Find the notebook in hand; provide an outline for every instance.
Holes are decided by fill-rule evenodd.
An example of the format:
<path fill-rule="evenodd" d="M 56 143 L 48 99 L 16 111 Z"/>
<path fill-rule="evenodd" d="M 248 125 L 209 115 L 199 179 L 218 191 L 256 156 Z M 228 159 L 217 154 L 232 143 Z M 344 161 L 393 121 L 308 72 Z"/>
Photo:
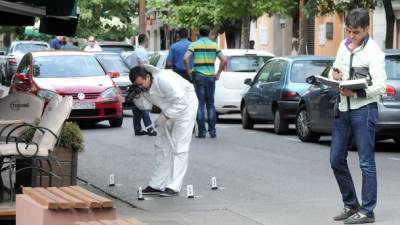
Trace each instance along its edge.
<path fill-rule="evenodd" d="M 325 77 L 319 76 L 318 75 L 314 77 L 321 83 L 321 84 L 333 87 L 341 87 L 346 88 L 352 90 L 366 89 L 368 86 L 367 80 L 365 78 L 353 80 L 338 81 L 330 79 Z"/>

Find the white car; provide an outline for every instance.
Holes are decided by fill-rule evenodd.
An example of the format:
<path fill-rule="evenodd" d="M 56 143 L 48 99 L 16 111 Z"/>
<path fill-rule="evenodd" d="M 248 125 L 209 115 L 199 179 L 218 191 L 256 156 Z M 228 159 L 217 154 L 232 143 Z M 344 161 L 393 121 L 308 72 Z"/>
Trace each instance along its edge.
<path fill-rule="evenodd" d="M 224 69 L 219 79 L 216 83 L 215 96 L 215 105 L 217 114 L 237 113 L 240 112 L 240 103 L 242 96 L 245 92 L 247 85 L 244 84 L 244 80 L 248 78 L 253 79 L 260 67 L 268 60 L 275 56 L 269 52 L 256 50 L 236 49 L 227 49 L 222 51 L 227 60 L 227 64 Z M 219 67 L 219 61 L 217 58 L 215 65 L 217 71 Z"/>

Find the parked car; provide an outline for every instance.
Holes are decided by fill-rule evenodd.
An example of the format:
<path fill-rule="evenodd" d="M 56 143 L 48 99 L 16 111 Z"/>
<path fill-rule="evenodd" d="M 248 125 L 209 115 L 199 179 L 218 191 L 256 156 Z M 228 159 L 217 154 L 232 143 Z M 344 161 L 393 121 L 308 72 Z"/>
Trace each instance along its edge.
<path fill-rule="evenodd" d="M 217 114 L 236 113 L 240 113 L 240 103 L 243 95 L 246 90 L 246 85 L 244 84 L 244 80 L 249 79 L 253 79 L 259 69 L 267 60 L 271 59 L 274 55 L 265 51 L 237 49 L 227 49 L 221 51 L 226 57 L 227 63 L 216 84 L 215 91 L 215 106 Z M 219 67 L 219 59 L 216 59 L 215 66 L 217 71 Z"/>
<path fill-rule="evenodd" d="M 321 135 L 331 135 L 332 123 L 334 118 L 333 113 L 333 107 L 338 95 L 336 88 L 323 85 L 316 81 L 314 77 L 310 76 L 307 80 L 311 85 L 299 102 L 296 120 L 296 131 L 298 138 L 304 142 L 317 142 Z M 378 104 L 379 118 L 376 131 L 377 139 L 388 139 L 393 138 L 398 145 L 400 142 L 400 58 L 400 50 L 393 50 L 391 51 L 386 51 L 386 61 L 387 85 L 385 94 L 380 99 Z M 329 65 L 320 76 L 327 77 L 333 65 Z"/>
<path fill-rule="evenodd" d="M 0 56 L 0 63 L 1 83 L 9 87 L 11 79 L 17 68 L 19 63 L 20 63 L 21 59 L 27 52 L 41 50 L 50 48 L 49 44 L 45 42 L 35 41 L 13 41 L 7 51 L 5 55 Z"/>
<path fill-rule="evenodd" d="M 166 65 L 167 59 L 169 52 L 168 50 L 161 50 L 163 51 L 159 51 L 151 53 L 149 57 L 149 64 L 150 64 L 161 69 L 166 69 Z"/>
<path fill-rule="evenodd" d="M 257 74 L 254 80 L 246 79 L 245 83 L 250 86 L 248 90 L 243 97 L 240 105 L 242 118 L 242 125 L 244 129 L 252 129 L 256 123 L 266 123 L 273 122 L 275 134 L 283 134 L 287 132 L 289 124 L 294 123 L 297 111 L 298 103 L 302 94 L 306 91 L 310 84 L 307 84 L 305 80 L 308 75 L 313 74 L 320 74 L 332 61 L 333 57 L 309 56 L 292 56 L 284 57 L 274 58 L 266 62 Z"/>
<path fill-rule="evenodd" d="M 98 44 L 102 49 L 102 51 L 107 52 L 121 53 L 123 52 L 130 51 L 134 51 L 134 46 L 130 44 L 124 42 L 108 41 L 99 41 Z"/>
<path fill-rule="evenodd" d="M 102 52 L 97 52 L 99 53 L 95 53 L 95 55 L 97 59 L 100 63 L 106 72 L 118 72 L 119 76 L 113 79 L 120 91 L 122 97 L 123 109 L 131 109 L 133 106 L 131 102 L 126 102 L 125 99 L 127 92 L 128 87 L 132 84 L 129 78 L 129 69 L 128 65 L 124 62 L 120 55 L 116 53 Z"/>
<path fill-rule="evenodd" d="M 106 73 L 93 54 L 79 51 L 39 51 L 28 53 L 23 57 L 12 80 L 10 92 L 19 91 L 30 92 L 48 100 L 57 93 L 62 96 L 69 95 L 73 95 L 73 109 L 69 118 L 70 120 L 81 121 L 92 121 L 96 122 L 106 120 L 110 123 L 111 127 L 120 127 L 123 122 L 121 97 L 118 88 L 112 79 L 118 75 L 117 71 Z"/>

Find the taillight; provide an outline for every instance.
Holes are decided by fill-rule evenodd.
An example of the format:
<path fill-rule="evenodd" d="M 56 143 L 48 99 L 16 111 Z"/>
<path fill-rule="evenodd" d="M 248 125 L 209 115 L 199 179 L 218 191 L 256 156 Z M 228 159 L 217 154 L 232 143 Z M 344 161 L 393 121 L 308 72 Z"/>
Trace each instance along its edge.
<path fill-rule="evenodd" d="M 12 65 L 17 65 L 17 63 L 16 58 L 9 58 L 8 61 L 9 64 Z"/>
<path fill-rule="evenodd" d="M 283 92 L 282 93 L 282 100 L 285 100 L 296 101 L 300 100 L 300 96 L 297 92 L 293 91 L 285 91 Z"/>
<path fill-rule="evenodd" d="M 386 86 L 385 96 L 396 96 L 396 90 L 393 86 L 389 85 Z"/>

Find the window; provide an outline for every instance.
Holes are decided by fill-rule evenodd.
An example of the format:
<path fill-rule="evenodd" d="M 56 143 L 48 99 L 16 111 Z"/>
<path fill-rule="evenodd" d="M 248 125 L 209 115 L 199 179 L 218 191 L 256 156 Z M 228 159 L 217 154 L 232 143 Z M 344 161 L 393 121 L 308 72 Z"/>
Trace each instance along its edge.
<path fill-rule="evenodd" d="M 385 62 L 387 77 L 388 79 L 393 80 L 400 80 L 400 57 L 399 55 L 397 56 L 387 56 Z"/>
<path fill-rule="evenodd" d="M 20 63 L 16 72 L 17 73 L 29 74 L 29 71 L 30 67 L 29 69 L 30 59 L 29 54 L 27 55 L 25 55 L 22 59 Z"/>
<path fill-rule="evenodd" d="M 275 61 L 271 71 L 271 73 L 268 79 L 268 82 L 275 82 L 279 81 L 284 74 L 285 74 L 286 70 L 287 62 L 283 60 L 278 60 L 276 61 Z"/>
<path fill-rule="evenodd" d="M 264 67 L 260 70 L 256 79 L 256 83 L 268 82 L 267 81 L 270 74 L 275 61 L 269 61 L 271 62 L 267 62 Z"/>
<path fill-rule="evenodd" d="M 306 78 L 312 75 L 319 75 L 330 65 L 332 61 L 330 60 L 317 60 L 313 59 L 315 60 L 300 60 L 293 63 L 291 69 L 290 80 L 295 83 L 305 83 Z"/>
<path fill-rule="evenodd" d="M 48 56 L 38 57 L 34 59 L 34 77 L 47 78 L 72 77 L 79 77 L 100 76 L 104 76 L 105 72 L 97 60 L 93 56 L 83 55 L 62 55 L 58 56 Z M 80 65 L 78 66 L 72 66 L 74 65 Z"/>
<path fill-rule="evenodd" d="M 39 50 L 48 49 L 48 46 L 44 44 L 42 44 L 36 43 L 38 44 L 30 43 L 19 43 L 19 44 L 15 46 L 15 52 L 21 52 L 26 53 L 31 51 L 35 51 Z"/>
<path fill-rule="evenodd" d="M 267 57 L 251 55 L 245 56 L 232 56 L 228 58 L 227 71 L 232 72 L 256 72 L 267 60 L 271 58 L 272 57 Z"/>
<path fill-rule="evenodd" d="M 122 58 L 118 55 L 96 55 L 96 57 L 99 61 L 106 71 L 107 72 L 113 72 L 126 73 L 124 74 L 129 73 L 129 69 L 127 65 L 123 62 Z"/>

